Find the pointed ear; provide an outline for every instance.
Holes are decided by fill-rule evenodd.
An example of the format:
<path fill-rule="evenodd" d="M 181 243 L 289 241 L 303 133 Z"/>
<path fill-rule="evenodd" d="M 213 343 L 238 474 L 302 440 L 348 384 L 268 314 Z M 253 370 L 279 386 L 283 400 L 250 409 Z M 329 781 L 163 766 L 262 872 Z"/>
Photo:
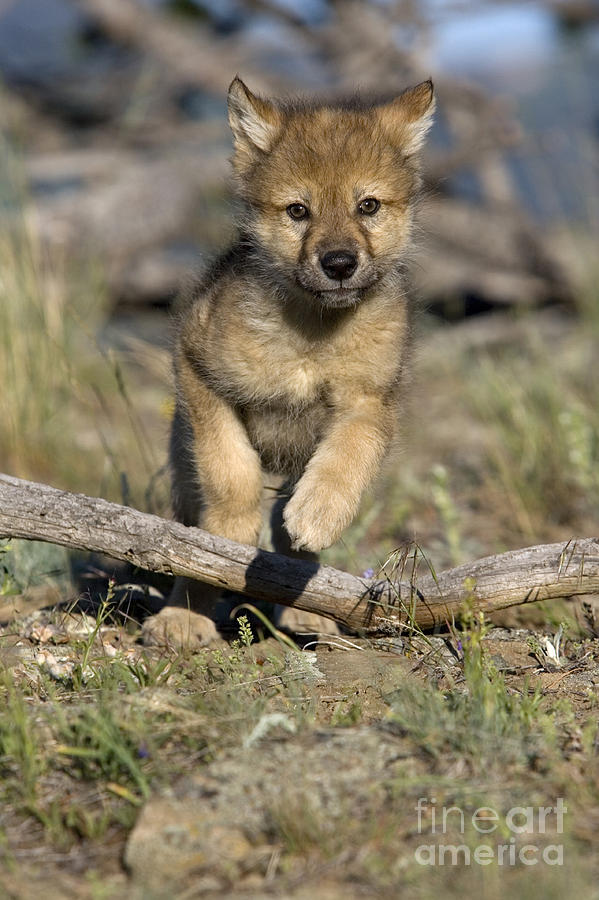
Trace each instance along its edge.
<path fill-rule="evenodd" d="M 406 156 L 410 156 L 417 153 L 422 148 L 427 133 L 431 126 L 435 105 L 432 80 L 428 80 L 408 89 L 393 101 L 378 108 L 378 114 L 381 122 L 386 129 L 394 134 Z"/>
<path fill-rule="evenodd" d="M 255 159 L 257 151 L 269 151 L 278 133 L 281 122 L 281 113 L 274 104 L 253 94 L 237 76 L 230 85 L 228 96 L 229 123 L 233 132 L 236 154 L 235 161 L 241 163 L 241 167 Z"/>

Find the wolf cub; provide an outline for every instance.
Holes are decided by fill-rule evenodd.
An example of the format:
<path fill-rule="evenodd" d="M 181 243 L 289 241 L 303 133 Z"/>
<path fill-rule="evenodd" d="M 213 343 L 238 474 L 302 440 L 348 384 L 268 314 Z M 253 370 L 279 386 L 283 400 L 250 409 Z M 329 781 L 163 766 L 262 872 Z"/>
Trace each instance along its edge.
<path fill-rule="evenodd" d="M 395 434 L 409 328 L 409 310 L 401 272 L 420 183 L 419 152 L 431 123 L 434 106 L 432 82 L 423 82 L 389 102 L 373 103 L 358 100 L 339 104 L 268 100 L 254 95 L 238 77 L 228 89 L 229 119 L 234 138 L 233 166 L 243 210 L 237 240 L 193 289 L 180 320 L 174 356 L 177 400 L 170 442 L 174 514 L 179 521 L 246 544 L 256 545 L 261 527 L 263 472 L 282 476 L 291 492 L 273 541 L 278 551 L 313 554 L 335 542 L 356 515 L 363 491 L 376 475 Z M 209 643 L 217 634 L 211 617 L 217 592 L 210 587 L 179 578 L 169 606 L 147 623 L 146 635 L 179 640 L 187 635 L 194 644 Z"/>

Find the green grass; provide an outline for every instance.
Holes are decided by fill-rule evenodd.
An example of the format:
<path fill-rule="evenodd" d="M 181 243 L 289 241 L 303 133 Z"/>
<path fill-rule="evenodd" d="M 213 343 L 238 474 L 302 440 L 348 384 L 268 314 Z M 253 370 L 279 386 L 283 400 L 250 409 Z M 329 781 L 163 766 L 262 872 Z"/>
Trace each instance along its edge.
<path fill-rule="evenodd" d="M 438 758 L 451 756 L 467 761 L 473 776 L 487 775 L 496 768 L 502 771 L 509 765 L 530 763 L 539 752 L 548 753 L 556 744 L 556 711 L 543 707 L 541 687 L 527 684 L 519 691 L 509 691 L 504 680 L 486 656 L 483 640 L 489 631 L 482 614 L 475 615 L 466 610 L 462 618 L 462 627 L 453 631 L 453 643 L 463 655 L 462 679 L 444 693 L 435 688 L 409 683 L 399 688 L 389 699 L 392 710 L 392 723 L 402 734 L 409 735 L 424 752 Z"/>
<path fill-rule="evenodd" d="M 240 618 L 240 637 L 227 651 L 171 657 L 136 651 L 131 659 L 124 654 L 108 655 L 101 639 L 110 606 L 101 605 L 96 622 L 87 639 L 69 644 L 69 662 L 60 676 L 43 661 L 3 669 L 0 684 L 0 800 L 11 805 L 15 816 L 31 816 L 43 825 L 48 841 L 63 847 L 80 838 L 99 838 L 110 827 L 131 827 L 137 809 L 154 788 L 196 767 L 197 761 L 229 746 L 242 744 L 262 718 L 268 705 L 282 695 L 286 663 L 270 655 L 258 665 L 247 651 L 251 642 L 246 618 Z M 48 786 L 59 784 L 66 800 L 57 805 Z M 89 794 L 90 785 L 96 789 L 82 810 L 82 791 Z M 60 655 L 53 646 L 49 652 Z"/>
<path fill-rule="evenodd" d="M 144 367 L 144 355 L 151 365 L 154 352 L 138 346 L 129 359 L 101 345 L 98 334 L 107 317 L 107 299 L 99 268 L 93 261 L 73 261 L 53 248 L 51 256 L 37 233 L 20 164 L 9 144 L 0 137 L 0 212 L 4 218 L 0 236 L 0 454 L 0 469 L 22 477 L 44 480 L 66 487 L 101 493 L 116 499 L 132 500 L 140 507 L 166 508 L 164 485 L 157 483 L 157 496 L 148 496 L 148 486 L 164 462 L 164 449 L 149 439 L 142 417 L 130 395 L 130 383 Z M 156 414 L 164 401 L 166 388 L 154 379 Z"/>
<path fill-rule="evenodd" d="M 558 350 L 532 335 L 518 349 L 507 349 L 495 358 L 487 356 L 476 360 L 472 368 L 472 383 L 470 398 L 472 409 L 487 431 L 490 469 L 486 477 L 494 479 L 505 493 L 513 513 L 514 524 L 524 539 L 533 540 L 549 526 L 575 528 L 592 517 L 599 503 L 599 414 L 596 399 L 599 388 L 599 377 L 595 364 L 598 342 L 597 335 L 585 333 L 585 325 L 581 322 L 574 333 Z"/>

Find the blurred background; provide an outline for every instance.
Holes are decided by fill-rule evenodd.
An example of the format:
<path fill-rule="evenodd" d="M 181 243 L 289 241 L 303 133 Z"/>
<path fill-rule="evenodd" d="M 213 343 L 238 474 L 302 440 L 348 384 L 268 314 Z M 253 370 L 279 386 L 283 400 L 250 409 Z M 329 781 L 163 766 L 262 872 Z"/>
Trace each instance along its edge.
<path fill-rule="evenodd" d="M 380 566 L 396 547 L 415 541 L 437 568 L 524 544 L 596 533 L 599 504 L 599 298 L 597 289 L 599 92 L 599 4 L 590 0 L 515 2 L 427 0 L 0 0 L 0 471 L 115 499 L 151 511 L 168 514 L 167 435 L 172 403 L 168 352 L 171 306 L 183 277 L 225 245 L 232 231 L 232 202 L 227 179 L 231 140 L 226 121 L 226 89 L 236 72 L 255 90 L 274 94 L 354 92 L 358 88 L 392 91 L 432 76 L 437 89 L 438 113 L 425 160 L 426 183 L 412 268 L 420 309 L 411 399 L 405 411 L 404 446 L 364 504 L 359 519 L 325 560 L 356 572 Z"/>

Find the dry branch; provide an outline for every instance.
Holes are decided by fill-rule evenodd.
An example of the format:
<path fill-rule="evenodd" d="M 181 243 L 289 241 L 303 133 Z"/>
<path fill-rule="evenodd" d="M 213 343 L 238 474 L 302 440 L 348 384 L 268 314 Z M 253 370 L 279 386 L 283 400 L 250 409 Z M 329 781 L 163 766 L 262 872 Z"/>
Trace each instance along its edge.
<path fill-rule="evenodd" d="M 77 0 L 78 4 L 116 41 L 141 49 L 148 57 L 160 63 L 166 78 L 199 85 L 220 95 L 225 90 L 238 69 L 242 68 L 247 78 L 261 90 L 268 89 L 268 79 L 247 61 L 240 41 L 216 40 L 207 29 L 188 27 L 178 22 L 175 17 L 166 15 L 155 8 L 132 0 Z"/>
<path fill-rule="evenodd" d="M 366 580 L 329 567 L 292 559 L 222 538 L 100 499 L 64 491 L 0 474 L 0 536 L 45 541 L 75 549 L 99 552 L 151 571 L 177 575 L 184 575 L 267 601 L 281 603 L 334 618 L 351 629 L 373 633 L 389 633 L 410 621 L 425 629 L 459 618 L 465 599 L 475 608 L 489 612 L 507 607 L 557 597 L 569 597 L 599 592 L 599 539 L 592 538 L 532 547 L 490 557 L 443 572 L 435 577 L 412 570 L 391 572 L 387 581 Z"/>

